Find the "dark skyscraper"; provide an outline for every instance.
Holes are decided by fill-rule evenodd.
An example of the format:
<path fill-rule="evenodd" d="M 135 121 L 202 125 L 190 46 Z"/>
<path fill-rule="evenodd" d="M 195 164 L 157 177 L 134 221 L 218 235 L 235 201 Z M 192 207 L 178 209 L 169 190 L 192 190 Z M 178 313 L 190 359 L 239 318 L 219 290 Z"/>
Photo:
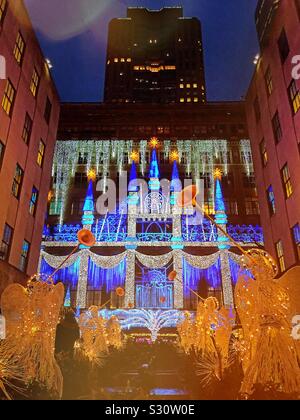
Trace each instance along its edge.
<path fill-rule="evenodd" d="M 153 11 L 143 8 L 128 8 L 127 18 L 112 19 L 109 28 L 105 89 L 105 102 L 118 102 L 187 103 L 193 103 L 206 102 L 206 93 L 204 69 L 201 22 L 196 18 L 184 18 L 182 7 L 174 7 L 170 8 L 164 8 L 159 11 Z"/>

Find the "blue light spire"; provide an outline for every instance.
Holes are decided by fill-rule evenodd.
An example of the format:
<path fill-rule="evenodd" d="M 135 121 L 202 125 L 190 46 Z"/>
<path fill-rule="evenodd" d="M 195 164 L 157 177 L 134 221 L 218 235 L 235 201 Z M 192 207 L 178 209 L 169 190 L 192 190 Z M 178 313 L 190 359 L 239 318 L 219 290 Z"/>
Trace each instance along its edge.
<path fill-rule="evenodd" d="M 179 175 L 178 165 L 176 160 L 174 160 L 173 163 L 172 172 L 172 176 L 170 189 L 171 193 L 170 202 L 172 205 L 175 205 L 177 200 L 177 193 L 181 191 L 182 187 L 182 186 Z"/>
<path fill-rule="evenodd" d="M 149 181 L 149 186 L 150 190 L 154 191 L 158 191 L 160 188 L 160 183 L 159 181 L 160 177 L 160 173 L 158 163 L 156 150 L 154 149 L 153 148 L 151 159 L 149 175 L 150 180 Z"/>
<path fill-rule="evenodd" d="M 171 187 L 171 189 L 172 191 L 177 192 L 181 191 L 181 184 L 180 180 L 178 167 L 177 162 L 175 159 L 173 162 L 172 174 Z"/>
<path fill-rule="evenodd" d="M 151 159 L 150 169 L 149 176 L 150 179 L 158 179 L 160 178 L 160 174 L 157 157 L 156 149 L 153 149 Z"/>
<path fill-rule="evenodd" d="M 93 181 L 94 180 L 90 179 L 88 186 L 87 192 L 84 203 L 83 210 L 82 224 L 84 228 L 91 230 L 91 226 L 93 225 L 94 221 L 94 208 L 95 210 L 94 203 L 93 185 Z"/>
<path fill-rule="evenodd" d="M 215 181 L 215 222 L 225 230 L 227 229 L 227 222 L 228 222 L 223 194 L 221 183 L 221 174 L 219 170 L 216 170 Z M 228 238 L 219 231 L 218 232 L 218 237 L 219 249 L 228 249 L 229 247 L 228 242 Z"/>
<path fill-rule="evenodd" d="M 131 185 L 129 185 L 129 192 L 135 192 L 137 191 L 137 187 L 134 182 L 138 178 L 136 165 L 135 161 L 132 161 L 131 167 L 130 171 L 129 184 L 131 183 Z"/>

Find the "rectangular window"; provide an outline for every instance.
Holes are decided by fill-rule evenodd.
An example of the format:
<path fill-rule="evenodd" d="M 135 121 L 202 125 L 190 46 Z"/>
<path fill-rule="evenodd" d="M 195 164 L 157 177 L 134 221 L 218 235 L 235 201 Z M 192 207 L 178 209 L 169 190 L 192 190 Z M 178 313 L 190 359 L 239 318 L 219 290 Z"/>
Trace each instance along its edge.
<path fill-rule="evenodd" d="M 243 176 L 243 184 L 244 188 L 250 189 L 251 188 L 256 188 L 256 182 L 254 172 L 250 172 L 249 176 L 247 173 L 244 173 Z"/>
<path fill-rule="evenodd" d="M 282 64 L 285 62 L 289 55 L 290 51 L 289 45 L 286 33 L 284 29 L 283 29 L 279 38 L 278 42 L 278 46 L 281 60 Z"/>
<path fill-rule="evenodd" d="M 85 173 L 80 172 L 76 172 L 75 174 L 75 178 L 74 180 L 75 186 L 79 187 L 83 185 L 87 185 L 87 174 Z"/>
<path fill-rule="evenodd" d="M 277 111 L 274 116 L 272 120 L 273 132 L 276 144 L 277 143 L 279 143 L 282 138 L 282 130 L 280 121 L 278 111 Z"/>
<path fill-rule="evenodd" d="M 281 171 L 282 180 L 284 188 L 285 193 L 285 197 L 288 198 L 292 195 L 293 191 L 293 189 L 290 174 L 288 166 L 288 164 L 285 164 Z"/>
<path fill-rule="evenodd" d="M 225 205 L 226 211 L 228 215 L 238 215 L 238 206 L 236 201 L 232 200 L 225 200 Z"/>
<path fill-rule="evenodd" d="M 0 0 L 0 25 L 2 24 L 5 16 L 7 4 L 7 0 Z"/>
<path fill-rule="evenodd" d="M 83 215 L 84 200 L 76 200 L 78 201 L 74 201 L 71 206 L 71 215 L 74 216 Z"/>
<path fill-rule="evenodd" d="M 200 176 L 200 180 L 201 178 L 204 182 L 204 188 L 206 189 L 210 189 L 211 187 L 212 178 L 211 174 L 207 172 L 208 173 L 202 173 Z"/>
<path fill-rule="evenodd" d="M 51 116 L 52 109 L 52 105 L 48 97 L 47 96 L 46 104 L 45 108 L 44 117 L 48 125 L 49 125 Z"/>
<path fill-rule="evenodd" d="M 222 177 L 222 186 L 225 188 L 234 188 L 234 176 L 232 172 L 228 172 L 227 174 Z"/>
<path fill-rule="evenodd" d="M 300 226 L 298 222 L 292 229 L 292 233 L 294 245 L 295 246 L 296 254 L 299 261 L 300 259 Z"/>
<path fill-rule="evenodd" d="M 263 139 L 260 144 L 260 151 L 262 163 L 264 167 L 267 165 L 268 161 L 268 156 L 266 144 L 265 139 Z"/>
<path fill-rule="evenodd" d="M 37 162 L 40 167 L 42 167 L 44 159 L 45 151 L 45 145 L 43 141 L 41 140 L 40 139 L 38 154 L 37 158 Z"/>
<path fill-rule="evenodd" d="M 275 202 L 275 197 L 274 193 L 273 188 L 274 187 L 270 186 L 269 187 L 267 190 L 267 198 L 269 206 L 269 210 L 271 215 L 274 215 L 276 211 Z"/>
<path fill-rule="evenodd" d="M 20 195 L 23 178 L 23 173 L 24 173 L 21 167 L 17 164 L 14 177 L 12 189 L 12 194 L 13 192 L 14 197 L 18 199 Z"/>
<path fill-rule="evenodd" d="M 5 150 L 5 146 L 0 140 L 0 169 L 1 169 L 3 161 Z"/>
<path fill-rule="evenodd" d="M 23 60 L 25 51 L 25 42 L 20 32 L 19 32 L 17 36 L 17 37 L 13 53 L 16 60 L 19 65 L 22 65 Z"/>
<path fill-rule="evenodd" d="M 33 122 L 28 113 L 26 113 L 25 118 L 25 120 L 22 134 L 22 138 L 25 143 L 28 144 L 30 140 L 32 130 L 32 126 Z"/>
<path fill-rule="evenodd" d="M 242 150 L 241 153 L 241 161 L 244 165 L 248 165 L 253 163 L 252 154 L 251 150 L 247 151 L 248 150 Z"/>
<path fill-rule="evenodd" d="M 260 213 L 259 204 L 257 199 L 255 198 L 251 198 L 251 197 L 245 199 L 245 205 L 246 215 L 259 215 Z"/>
<path fill-rule="evenodd" d="M 29 242 L 28 242 L 24 240 L 22 247 L 22 249 L 20 261 L 20 270 L 23 272 L 25 272 L 27 268 L 29 254 L 30 246 Z"/>
<path fill-rule="evenodd" d="M 36 97 L 38 93 L 39 86 L 40 80 L 40 78 L 38 74 L 36 69 L 34 67 L 34 69 L 30 85 L 30 90 L 34 97 Z"/>
<path fill-rule="evenodd" d="M 38 191 L 34 186 L 32 189 L 31 199 L 30 200 L 29 211 L 32 216 L 34 216 L 36 211 L 37 204 L 38 198 Z"/>
<path fill-rule="evenodd" d="M 300 94 L 299 90 L 296 85 L 296 81 L 294 80 L 293 80 L 290 85 L 288 89 L 288 92 L 291 106 L 293 114 L 295 114 L 299 111 L 300 107 Z"/>
<path fill-rule="evenodd" d="M 281 240 L 276 243 L 276 251 L 279 264 L 281 272 L 284 272 L 285 270 L 285 263 L 283 247 L 282 241 Z"/>
<path fill-rule="evenodd" d="M 9 255 L 12 241 L 13 235 L 13 229 L 7 224 L 5 224 L 4 229 L 1 245 L 0 255 L 0 259 L 6 261 L 9 259 Z"/>
<path fill-rule="evenodd" d="M 51 216 L 55 216 L 60 215 L 62 207 L 62 201 L 58 200 L 59 201 L 53 200 L 50 203 L 49 211 L 49 215 Z"/>
<path fill-rule="evenodd" d="M 270 67 L 268 67 L 268 68 L 265 75 L 265 80 L 267 92 L 269 96 L 272 94 L 273 90 L 273 83 L 271 71 Z"/>
<path fill-rule="evenodd" d="M 254 101 L 254 104 L 253 105 L 255 114 L 256 122 L 258 122 L 261 118 L 261 114 L 259 100 L 257 96 Z"/>
<path fill-rule="evenodd" d="M 6 86 L 4 94 L 2 101 L 2 107 L 7 115 L 10 116 L 12 115 L 13 107 L 15 98 L 15 94 L 16 92 L 14 87 L 10 81 L 9 78 L 6 83 Z"/>

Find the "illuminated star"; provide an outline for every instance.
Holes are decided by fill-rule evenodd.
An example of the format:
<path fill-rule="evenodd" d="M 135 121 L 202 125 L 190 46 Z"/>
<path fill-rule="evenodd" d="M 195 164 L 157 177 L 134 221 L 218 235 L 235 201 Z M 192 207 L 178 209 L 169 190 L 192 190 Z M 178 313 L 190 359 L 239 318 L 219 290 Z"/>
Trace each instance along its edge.
<path fill-rule="evenodd" d="M 177 150 L 173 150 L 170 154 L 170 158 L 171 162 L 178 161 L 179 159 L 179 155 Z"/>
<path fill-rule="evenodd" d="M 91 181 L 89 180 L 95 181 L 97 176 L 96 171 L 94 169 L 90 169 L 87 174 L 87 177 L 89 181 Z"/>
<path fill-rule="evenodd" d="M 221 179 L 223 174 L 221 169 L 220 168 L 216 168 L 214 172 L 214 179 L 222 180 Z"/>
<path fill-rule="evenodd" d="M 130 159 L 136 163 L 140 162 L 139 161 L 139 153 L 136 151 L 132 151 L 131 156 L 130 154 Z"/>
<path fill-rule="evenodd" d="M 156 137 L 152 137 L 150 140 L 150 144 L 149 142 L 150 147 L 154 149 L 157 148 L 158 148 L 159 144 L 158 138 Z"/>

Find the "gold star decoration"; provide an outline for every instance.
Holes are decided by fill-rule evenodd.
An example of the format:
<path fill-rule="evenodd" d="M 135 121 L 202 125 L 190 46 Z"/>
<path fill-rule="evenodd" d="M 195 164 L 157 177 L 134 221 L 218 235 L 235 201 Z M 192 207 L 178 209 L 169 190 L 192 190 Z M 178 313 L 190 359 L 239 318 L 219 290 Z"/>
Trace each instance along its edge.
<path fill-rule="evenodd" d="M 177 150 L 173 150 L 172 152 L 171 150 L 170 156 L 170 160 L 171 162 L 178 161 L 179 159 L 179 155 Z"/>
<path fill-rule="evenodd" d="M 153 137 L 150 139 L 149 146 L 150 144 L 150 148 L 155 149 L 159 147 L 159 141 L 157 137 Z"/>
<path fill-rule="evenodd" d="M 214 171 L 214 179 L 216 179 L 221 180 L 222 178 L 223 173 L 221 169 L 220 168 L 216 168 Z"/>
<path fill-rule="evenodd" d="M 87 174 L 88 181 L 93 180 L 91 181 L 95 181 L 97 176 L 96 171 L 94 169 L 90 169 Z"/>
<path fill-rule="evenodd" d="M 132 152 L 130 156 L 130 159 L 136 163 L 140 162 L 139 161 L 139 153 L 135 150 L 133 151 Z"/>

